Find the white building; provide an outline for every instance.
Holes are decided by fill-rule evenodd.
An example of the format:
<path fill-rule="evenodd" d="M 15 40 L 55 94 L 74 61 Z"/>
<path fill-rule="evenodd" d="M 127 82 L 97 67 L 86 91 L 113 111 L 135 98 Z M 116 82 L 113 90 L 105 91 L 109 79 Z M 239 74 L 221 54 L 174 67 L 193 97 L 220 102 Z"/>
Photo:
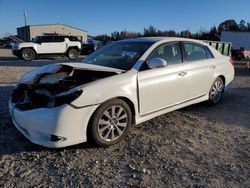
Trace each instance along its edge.
<path fill-rule="evenodd" d="M 33 38 L 37 36 L 48 35 L 54 34 L 63 35 L 77 36 L 81 37 L 82 43 L 86 43 L 87 39 L 87 31 L 77 28 L 62 24 L 45 24 L 41 25 L 30 25 L 22 27 L 17 28 L 17 34 L 22 40 L 27 41 L 31 41 L 32 39 Z"/>
<path fill-rule="evenodd" d="M 224 42 L 231 42 L 233 47 L 233 49 L 237 49 L 244 48 L 246 50 L 250 50 L 250 32 L 245 32 L 229 31 L 222 31 L 221 36 L 221 41 Z"/>

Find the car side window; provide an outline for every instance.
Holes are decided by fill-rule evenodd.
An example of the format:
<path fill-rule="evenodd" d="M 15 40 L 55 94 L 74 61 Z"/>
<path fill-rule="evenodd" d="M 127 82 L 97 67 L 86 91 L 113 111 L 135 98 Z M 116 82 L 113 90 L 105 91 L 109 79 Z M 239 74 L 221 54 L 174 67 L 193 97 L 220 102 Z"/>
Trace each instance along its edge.
<path fill-rule="evenodd" d="M 212 53 L 208 47 L 205 47 L 207 56 L 209 59 L 214 58 L 213 54 Z"/>
<path fill-rule="evenodd" d="M 206 48 L 203 46 L 199 44 L 191 43 L 183 43 L 184 48 L 186 55 L 187 61 L 192 61 L 203 60 L 211 58 L 211 54 L 210 53 L 210 57 L 208 57 Z"/>
<path fill-rule="evenodd" d="M 170 65 L 174 65 L 179 64 L 183 62 L 182 59 L 182 55 L 180 46 L 179 42 L 175 42 L 173 43 L 167 43 L 162 45 L 155 49 L 153 53 L 150 56 L 148 60 L 152 59 L 153 58 L 160 58 L 164 59 L 167 63 L 168 67 Z"/>
<path fill-rule="evenodd" d="M 54 38 L 54 42 L 64 42 L 64 37 L 59 36 L 55 36 Z"/>
<path fill-rule="evenodd" d="M 47 43 L 51 42 L 51 36 L 42 36 L 41 39 L 42 44 L 43 43 Z"/>
<path fill-rule="evenodd" d="M 40 38 L 41 43 L 47 42 L 46 37 L 43 36 L 41 37 Z"/>

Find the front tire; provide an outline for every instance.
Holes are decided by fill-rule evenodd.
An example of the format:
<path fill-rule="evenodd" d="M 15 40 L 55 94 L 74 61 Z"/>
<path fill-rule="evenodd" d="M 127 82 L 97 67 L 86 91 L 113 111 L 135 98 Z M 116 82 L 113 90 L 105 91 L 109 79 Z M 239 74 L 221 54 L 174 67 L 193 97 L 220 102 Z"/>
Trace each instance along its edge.
<path fill-rule="evenodd" d="M 215 105 L 219 103 L 221 100 L 223 95 L 224 89 L 224 83 L 223 81 L 219 76 L 214 82 L 210 90 L 209 95 L 209 102 L 211 105 Z"/>
<path fill-rule="evenodd" d="M 114 99 L 114 100 L 109 101 L 101 105 L 93 115 L 91 121 L 90 120 L 91 135 L 93 139 L 98 145 L 106 147 L 117 143 L 121 141 L 126 135 L 132 123 L 132 115 L 131 110 L 128 104 L 122 100 L 118 99 Z"/>
<path fill-rule="evenodd" d="M 71 48 L 73 49 L 69 49 L 68 54 L 68 58 L 72 60 L 73 60 L 77 59 L 79 55 L 79 51 L 77 49 Z"/>
<path fill-rule="evenodd" d="M 22 60 L 23 59 L 26 61 L 30 61 L 34 60 L 36 55 L 34 50 L 27 48 L 28 49 L 23 49 L 21 53 Z"/>

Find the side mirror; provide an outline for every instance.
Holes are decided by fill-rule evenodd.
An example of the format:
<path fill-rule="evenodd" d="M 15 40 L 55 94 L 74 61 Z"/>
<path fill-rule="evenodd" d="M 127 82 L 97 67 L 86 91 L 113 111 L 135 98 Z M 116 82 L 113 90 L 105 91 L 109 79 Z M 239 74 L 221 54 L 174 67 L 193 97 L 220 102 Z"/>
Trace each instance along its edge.
<path fill-rule="evenodd" d="M 148 63 L 148 67 L 151 68 L 159 68 L 167 66 L 167 61 L 161 58 L 153 58 L 149 60 Z"/>

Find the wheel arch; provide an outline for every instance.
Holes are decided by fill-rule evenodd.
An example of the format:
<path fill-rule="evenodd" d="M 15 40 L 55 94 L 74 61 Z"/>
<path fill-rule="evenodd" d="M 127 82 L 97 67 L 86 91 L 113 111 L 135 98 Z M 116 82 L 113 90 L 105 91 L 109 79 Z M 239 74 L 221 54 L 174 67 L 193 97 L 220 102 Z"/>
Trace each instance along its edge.
<path fill-rule="evenodd" d="M 217 76 L 220 78 L 221 78 L 224 84 L 225 87 L 226 81 L 225 76 L 221 75 Z"/>
<path fill-rule="evenodd" d="M 23 47 L 19 50 L 22 51 L 26 49 L 30 49 L 34 51 L 35 55 L 37 55 L 37 53 L 34 47 Z"/>
<path fill-rule="evenodd" d="M 66 51 L 67 54 L 70 49 L 75 49 L 79 51 L 80 53 L 80 50 L 78 46 L 69 46 Z"/>
<path fill-rule="evenodd" d="M 107 100 L 101 103 L 95 110 L 92 114 L 90 118 L 89 119 L 87 126 L 87 140 L 89 140 L 89 138 L 88 138 L 91 134 L 90 135 L 91 127 L 91 122 L 94 117 L 95 112 L 99 109 L 101 105 L 110 101 L 117 99 L 119 99 L 127 103 L 129 106 L 131 110 L 132 116 L 132 125 L 135 125 L 136 119 L 135 121 L 136 116 L 135 111 L 135 106 L 133 102 L 128 98 L 123 96 L 117 96 L 119 97 L 115 97 Z"/>
<path fill-rule="evenodd" d="M 23 59 L 24 59 L 23 56 L 23 51 L 29 49 L 33 51 L 34 53 L 34 58 L 32 60 L 36 59 L 37 57 L 38 59 L 38 54 L 35 48 L 33 47 L 22 47 L 20 50 L 20 58 Z"/>
<path fill-rule="evenodd" d="M 135 105 L 134 104 L 129 98 L 125 97 L 117 97 L 117 99 L 120 99 L 126 102 L 129 106 L 131 110 L 132 116 L 132 122 L 134 126 L 136 121 L 135 120 L 136 115 L 135 112 Z"/>

